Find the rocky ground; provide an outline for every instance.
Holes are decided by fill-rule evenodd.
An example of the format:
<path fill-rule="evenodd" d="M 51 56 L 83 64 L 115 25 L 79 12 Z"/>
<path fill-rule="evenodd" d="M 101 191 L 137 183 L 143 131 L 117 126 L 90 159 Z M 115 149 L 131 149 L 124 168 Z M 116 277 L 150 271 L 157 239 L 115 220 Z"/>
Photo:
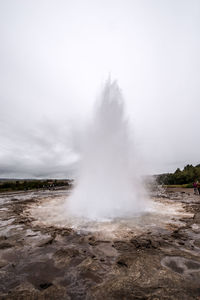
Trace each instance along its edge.
<path fill-rule="evenodd" d="M 6 193 L 0 195 L 0 299 L 58 299 L 144 299 L 179 299 L 183 300 L 200 299 L 200 196 L 193 195 L 193 190 L 169 189 L 153 195 L 160 201 L 180 202 L 188 214 L 175 224 L 170 222 L 163 228 L 155 228 L 156 230 L 147 230 L 141 234 L 136 234 L 131 230 L 126 237 L 109 239 L 101 239 L 91 232 L 80 233 L 70 228 L 58 228 L 51 226 L 39 226 L 26 211 L 29 206 L 48 197 L 58 197 L 66 191 L 46 191 L 11 193 Z"/>

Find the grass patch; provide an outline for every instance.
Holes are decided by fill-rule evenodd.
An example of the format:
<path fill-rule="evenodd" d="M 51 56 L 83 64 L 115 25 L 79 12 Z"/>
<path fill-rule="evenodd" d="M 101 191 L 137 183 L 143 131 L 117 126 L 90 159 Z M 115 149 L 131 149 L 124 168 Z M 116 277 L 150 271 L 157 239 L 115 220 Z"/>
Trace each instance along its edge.
<path fill-rule="evenodd" d="M 178 184 L 170 185 L 164 185 L 164 187 L 171 188 L 193 188 L 193 184 L 192 183 L 188 183 L 186 184 L 182 184 L 176 185 Z"/>

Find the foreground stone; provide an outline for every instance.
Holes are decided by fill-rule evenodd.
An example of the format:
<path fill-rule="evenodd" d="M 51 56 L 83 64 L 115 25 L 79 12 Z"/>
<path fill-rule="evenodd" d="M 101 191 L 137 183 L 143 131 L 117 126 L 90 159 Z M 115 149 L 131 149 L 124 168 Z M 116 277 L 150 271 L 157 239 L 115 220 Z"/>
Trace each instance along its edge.
<path fill-rule="evenodd" d="M 1 218 L 0 251 L 0 299 L 81 299 L 155 299 L 181 299 L 185 300 L 200 299 L 200 228 L 199 224 L 200 208 L 200 199 L 189 191 L 189 195 L 181 190 L 164 192 L 163 197 L 173 201 L 178 201 L 183 203 L 185 210 L 192 213 L 191 217 L 183 219 L 180 225 L 168 224 L 165 230 L 157 230 L 136 235 L 131 231 L 125 237 L 110 240 L 106 239 L 100 239 L 93 233 L 78 233 L 69 228 L 42 227 L 35 225 L 31 217 L 23 213 L 28 205 L 48 196 L 54 197 L 59 196 L 55 190 L 46 195 L 39 192 L 32 195 L 26 193 L 22 195 L 11 193 L 1 195 L 1 201 L 0 214 Z"/>

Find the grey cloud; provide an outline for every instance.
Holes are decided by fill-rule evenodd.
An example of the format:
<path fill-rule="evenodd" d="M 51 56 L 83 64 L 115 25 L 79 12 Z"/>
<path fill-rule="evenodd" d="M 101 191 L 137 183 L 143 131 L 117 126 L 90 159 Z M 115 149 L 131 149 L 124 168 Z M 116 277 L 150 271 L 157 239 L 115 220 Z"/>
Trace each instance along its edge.
<path fill-rule="evenodd" d="M 198 137 L 200 102 L 200 4 L 198 0 L 182 0 L 172 1 L 144 0 L 140 1 L 132 0 L 63 1 L 37 0 L 10 0 L 0 2 L 0 164 L 1 176 L 31 176 L 66 176 L 76 168 L 81 146 L 81 132 L 84 128 L 85 121 L 91 118 L 93 107 L 102 83 L 110 72 L 112 77 L 117 79 L 125 97 L 127 114 L 132 124 L 136 146 L 146 167 L 146 172 L 153 173 L 172 171 L 177 167 L 183 167 L 186 163 L 199 164 L 200 142 Z"/>

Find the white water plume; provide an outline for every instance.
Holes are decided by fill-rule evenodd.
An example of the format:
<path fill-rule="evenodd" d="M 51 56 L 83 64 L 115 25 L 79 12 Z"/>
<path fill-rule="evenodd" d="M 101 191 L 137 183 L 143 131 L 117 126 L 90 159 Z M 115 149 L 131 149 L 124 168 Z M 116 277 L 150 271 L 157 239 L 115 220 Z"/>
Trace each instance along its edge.
<path fill-rule="evenodd" d="M 112 82 L 108 80 L 104 88 L 96 108 L 92 122 L 85 132 L 82 143 L 82 155 L 79 176 L 77 183 L 72 193 L 67 202 L 67 209 L 70 214 L 78 217 L 82 217 L 94 220 L 102 220 L 120 217 L 130 217 L 144 210 L 145 206 L 145 194 L 139 174 L 139 169 L 137 165 L 137 160 L 130 134 L 129 124 L 124 112 L 124 104 L 122 94 L 116 82 Z"/>

